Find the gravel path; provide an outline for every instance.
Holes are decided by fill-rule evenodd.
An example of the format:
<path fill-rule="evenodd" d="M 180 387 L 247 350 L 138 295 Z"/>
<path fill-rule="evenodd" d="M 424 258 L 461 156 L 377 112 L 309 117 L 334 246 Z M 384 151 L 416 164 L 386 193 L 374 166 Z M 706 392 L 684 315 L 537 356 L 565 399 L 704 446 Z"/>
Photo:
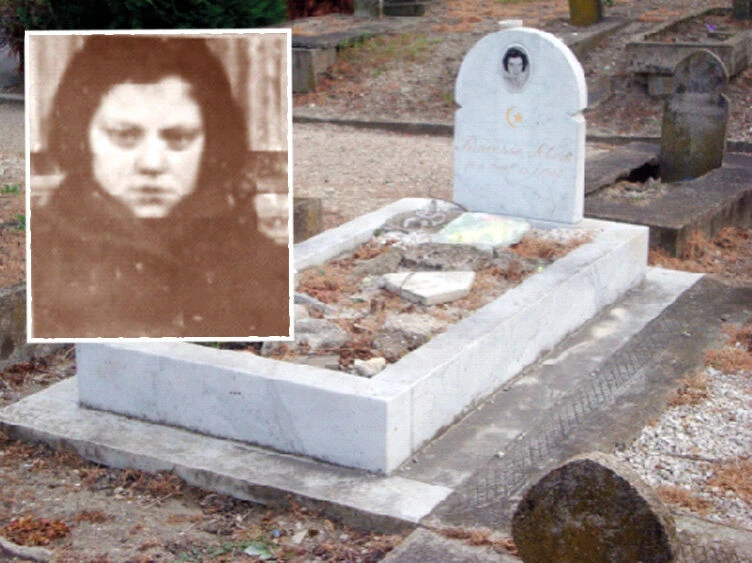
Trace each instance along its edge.
<path fill-rule="evenodd" d="M 25 128 L 24 111 L 24 105 L 19 103 L 0 101 L 0 152 L 4 153 L 8 153 L 19 157 L 23 155 L 25 150 L 25 141 L 24 132 Z"/>
<path fill-rule="evenodd" d="M 453 170 L 451 137 L 425 135 L 417 136 L 374 130 L 364 130 L 327 124 L 296 124 L 294 128 L 294 183 L 296 196 L 323 198 L 325 227 L 330 228 L 404 197 L 428 197 L 451 198 Z"/>
<path fill-rule="evenodd" d="M 752 450 L 752 374 L 728 374 L 709 368 L 704 372 L 708 380 L 707 398 L 697 405 L 682 405 L 667 409 L 655 423 L 644 428 L 639 438 L 628 448 L 616 454 L 627 462 L 652 486 L 666 497 L 676 499 L 672 506 L 682 512 L 694 513 L 716 522 L 752 530 L 752 466 L 749 461 Z"/>

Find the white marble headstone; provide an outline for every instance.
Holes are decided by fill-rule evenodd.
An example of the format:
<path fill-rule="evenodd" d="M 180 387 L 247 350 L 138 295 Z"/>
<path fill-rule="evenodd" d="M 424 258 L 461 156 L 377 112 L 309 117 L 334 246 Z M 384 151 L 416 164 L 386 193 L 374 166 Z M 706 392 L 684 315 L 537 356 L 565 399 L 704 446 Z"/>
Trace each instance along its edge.
<path fill-rule="evenodd" d="M 584 190 L 585 122 L 581 112 L 587 105 L 587 90 L 583 70 L 575 56 L 563 42 L 551 34 L 519 26 L 486 36 L 473 47 L 463 60 L 457 80 L 455 97 L 460 107 L 455 118 L 455 171 L 454 200 L 475 211 L 565 223 L 576 223 L 583 218 Z"/>

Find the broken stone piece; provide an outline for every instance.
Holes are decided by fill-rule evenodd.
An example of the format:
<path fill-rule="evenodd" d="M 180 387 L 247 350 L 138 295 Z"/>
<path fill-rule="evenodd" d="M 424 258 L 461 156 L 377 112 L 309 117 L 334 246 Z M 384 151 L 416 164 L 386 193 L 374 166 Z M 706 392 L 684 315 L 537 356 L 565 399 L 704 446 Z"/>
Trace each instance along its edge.
<path fill-rule="evenodd" d="M 527 221 L 503 217 L 486 213 L 464 213 L 441 230 L 433 238 L 434 242 L 446 244 L 462 244 L 471 245 L 482 250 L 492 251 L 494 248 L 505 247 L 518 243 L 531 227 Z"/>
<path fill-rule="evenodd" d="M 374 376 L 383 370 L 386 366 L 386 359 L 379 357 L 375 357 L 368 360 L 355 359 L 353 365 L 353 369 L 356 374 L 360 376 L 369 378 Z"/>
<path fill-rule="evenodd" d="M 309 349 L 313 351 L 322 349 L 335 348 L 339 348 L 349 341 L 349 334 L 333 322 L 323 319 L 306 317 L 295 320 L 295 343 L 277 342 L 264 342 L 261 349 L 261 355 L 268 356 L 276 350 L 285 345 L 293 347 L 303 345 L 307 345 Z"/>
<path fill-rule="evenodd" d="M 380 331 L 373 339 L 373 348 L 380 351 L 385 357 L 394 362 L 398 360 L 409 352 L 418 348 L 427 342 L 436 334 L 443 331 L 450 323 L 446 321 L 442 321 L 430 315 L 424 314 L 402 314 L 389 316 Z"/>
<path fill-rule="evenodd" d="M 513 538 L 523 561 L 576 561 L 581 563 L 609 561 L 639 561 L 657 563 L 673 561 L 678 552 L 678 540 L 672 516 L 653 490 L 649 487 L 627 466 L 611 456 L 597 452 L 574 458 L 546 475 L 526 492 L 513 517 L 512 526 Z"/>
<path fill-rule="evenodd" d="M 295 322 L 295 333 L 296 343 L 301 344 L 307 344 L 311 350 L 316 350 L 326 348 L 338 348 L 347 343 L 350 337 L 346 331 L 333 322 L 324 319 L 304 318 Z"/>
<path fill-rule="evenodd" d="M 426 343 L 433 335 L 444 330 L 448 326 L 449 322 L 443 322 L 431 315 L 425 314 L 401 314 L 390 316 L 383 325 L 382 330 L 388 333 L 398 333 L 404 336 L 410 343 L 410 345 L 416 348 Z"/>
<path fill-rule="evenodd" d="M 411 349 L 411 345 L 407 338 L 401 333 L 380 332 L 373 338 L 373 348 L 381 353 L 391 362 L 395 362 L 408 353 Z"/>
<path fill-rule="evenodd" d="M 415 272 L 393 273 L 384 275 L 385 288 L 398 294 L 405 299 L 423 305 L 430 305 L 455 301 L 468 295 L 475 279 L 475 273 L 471 271 L 451 271 L 447 272 Z"/>
<path fill-rule="evenodd" d="M 338 354 L 306 354 L 298 356 L 291 359 L 292 362 L 298 364 L 308 365 L 324 369 L 337 370 L 339 369 L 339 360 L 340 358 Z"/>
<path fill-rule="evenodd" d="M 402 254 L 399 249 L 392 247 L 381 254 L 371 259 L 362 261 L 356 264 L 353 270 L 354 274 L 360 276 L 376 276 L 396 270 L 402 260 Z"/>
<path fill-rule="evenodd" d="M 304 305 L 310 308 L 321 312 L 325 314 L 332 312 L 332 308 L 324 303 L 304 293 L 298 292 L 294 292 L 294 304 Z"/>
<path fill-rule="evenodd" d="M 404 250 L 404 256 L 402 262 L 403 266 L 412 270 L 431 271 L 471 270 L 476 271 L 482 269 L 487 266 L 489 259 L 489 253 L 469 245 L 455 244 L 428 243 L 417 246 L 409 247 Z"/>

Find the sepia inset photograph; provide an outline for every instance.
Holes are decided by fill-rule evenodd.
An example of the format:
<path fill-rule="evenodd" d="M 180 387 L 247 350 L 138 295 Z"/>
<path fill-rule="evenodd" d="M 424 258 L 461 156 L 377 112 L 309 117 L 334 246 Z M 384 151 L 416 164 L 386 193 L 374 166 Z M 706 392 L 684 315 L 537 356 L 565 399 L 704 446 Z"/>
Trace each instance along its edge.
<path fill-rule="evenodd" d="M 290 122 L 289 31 L 266 32 L 27 33 L 26 74 L 30 251 L 28 340 L 48 339 L 75 340 L 97 338 L 213 338 L 247 340 L 291 336 Z"/>

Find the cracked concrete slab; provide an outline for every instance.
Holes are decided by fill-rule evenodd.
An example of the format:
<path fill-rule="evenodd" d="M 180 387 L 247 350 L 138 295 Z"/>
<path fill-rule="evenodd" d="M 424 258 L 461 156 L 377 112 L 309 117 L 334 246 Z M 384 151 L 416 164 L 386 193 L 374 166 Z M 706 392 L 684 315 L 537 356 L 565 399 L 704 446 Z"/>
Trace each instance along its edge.
<path fill-rule="evenodd" d="M 407 300 L 425 305 L 431 305 L 451 302 L 467 296 L 471 290 L 475 277 L 475 273 L 471 271 L 444 271 L 440 272 L 410 272 L 386 274 L 382 276 L 386 283 L 386 289 L 397 293 Z"/>

